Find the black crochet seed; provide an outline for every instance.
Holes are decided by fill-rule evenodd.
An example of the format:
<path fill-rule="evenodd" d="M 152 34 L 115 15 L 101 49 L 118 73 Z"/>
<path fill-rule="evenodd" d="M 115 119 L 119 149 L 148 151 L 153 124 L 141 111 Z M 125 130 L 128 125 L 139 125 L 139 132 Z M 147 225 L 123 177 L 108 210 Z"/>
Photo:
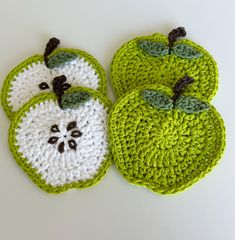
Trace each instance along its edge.
<path fill-rule="evenodd" d="M 39 84 L 39 88 L 42 90 L 44 90 L 49 89 L 49 85 L 45 82 L 43 82 Z"/>

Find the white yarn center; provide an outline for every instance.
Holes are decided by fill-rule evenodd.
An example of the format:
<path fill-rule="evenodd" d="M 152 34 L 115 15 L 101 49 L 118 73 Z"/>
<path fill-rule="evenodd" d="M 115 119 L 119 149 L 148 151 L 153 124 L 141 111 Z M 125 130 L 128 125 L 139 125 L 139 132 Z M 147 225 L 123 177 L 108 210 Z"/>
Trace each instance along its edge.
<path fill-rule="evenodd" d="M 52 86 L 51 84 L 54 77 L 61 75 L 65 75 L 67 78 L 67 82 L 73 86 L 78 86 L 87 87 L 92 89 L 97 90 L 99 82 L 99 78 L 98 75 L 91 65 L 82 58 L 79 57 L 74 60 L 65 64 L 64 66 L 57 68 L 51 69 L 51 70 L 46 67 L 45 64 L 40 62 L 34 63 L 26 68 L 25 68 L 23 72 L 19 73 L 11 83 L 11 86 L 8 99 L 9 104 L 12 108 L 13 113 L 16 111 L 26 103 L 33 97 L 38 94 L 42 92 L 52 91 Z M 41 90 L 39 87 L 39 83 L 46 82 L 51 88 L 47 90 Z"/>
<path fill-rule="evenodd" d="M 108 152 L 107 123 L 107 109 L 97 100 L 91 99 L 75 110 L 71 109 L 63 110 L 59 108 L 57 103 L 52 100 L 43 102 L 31 108 L 23 118 L 16 131 L 16 137 L 18 150 L 31 166 L 40 174 L 47 184 L 54 186 L 60 186 L 81 180 L 91 179 L 97 172 Z M 70 149 L 68 145 L 68 140 L 71 139 L 70 134 L 66 129 L 69 122 L 77 121 L 77 129 L 82 132 L 82 136 L 78 138 L 73 138 L 77 144 L 77 150 Z M 57 144 L 52 144 L 48 143 L 48 139 L 53 136 L 59 137 Z M 58 144 L 63 141 L 65 142 L 65 150 L 62 154 L 58 150 Z M 56 124 L 59 128 L 61 133 L 54 133 L 50 131 L 51 127 Z"/>

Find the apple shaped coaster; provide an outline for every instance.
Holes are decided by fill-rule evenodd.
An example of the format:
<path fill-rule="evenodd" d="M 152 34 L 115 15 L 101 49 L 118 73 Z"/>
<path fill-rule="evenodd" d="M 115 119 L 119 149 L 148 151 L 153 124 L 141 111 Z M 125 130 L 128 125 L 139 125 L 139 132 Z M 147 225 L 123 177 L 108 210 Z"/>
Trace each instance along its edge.
<path fill-rule="evenodd" d="M 13 69 L 6 78 L 2 90 L 2 104 L 9 118 L 12 118 L 13 113 L 17 111 L 34 96 L 42 92 L 47 92 L 52 91 L 52 81 L 55 76 L 64 75 L 67 77 L 67 82 L 75 86 L 80 86 L 90 88 L 101 92 L 101 93 L 106 95 L 106 79 L 104 70 L 98 62 L 97 60 L 87 53 L 81 50 L 64 48 L 56 49 L 60 42 L 57 38 L 51 38 L 46 47 L 44 55 L 35 55 L 29 58 Z"/>
<path fill-rule="evenodd" d="M 217 91 L 218 83 L 218 73 L 217 64 L 209 53 L 200 46 L 190 40 L 184 39 L 177 39 L 186 35 L 185 29 L 179 26 L 179 28 L 172 30 L 167 37 L 158 33 L 150 36 L 138 37 L 126 43 L 118 50 L 113 59 L 111 66 L 111 78 L 112 84 L 118 97 L 130 90 L 135 89 L 136 87 L 148 84 L 161 84 L 172 88 L 178 80 L 186 75 L 194 78 L 195 82 L 193 85 L 187 88 L 186 92 L 190 94 L 196 92 L 206 99 L 211 100 Z"/>
<path fill-rule="evenodd" d="M 54 93 L 42 93 L 32 99 L 27 103 L 15 114 L 10 127 L 9 134 L 9 145 L 14 157 L 17 162 L 33 181 L 37 185 L 42 189 L 50 193 L 59 193 L 72 188 L 77 188 L 82 189 L 93 185 L 99 181 L 105 174 L 111 163 L 111 157 L 109 149 L 107 122 L 108 113 L 111 106 L 111 102 L 98 92 L 94 90 L 82 87 L 67 90 L 70 86 L 66 81 L 66 77 L 62 75 L 54 78 L 52 85 Z"/>
<path fill-rule="evenodd" d="M 218 162 L 221 157 L 225 147 L 225 129 L 223 121 L 216 109 L 204 99 L 189 95 L 185 93 L 182 95 L 184 87 L 193 82 L 193 78 L 183 77 L 176 85 L 173 92 L 169 87 L 158 85 L 150 85 L 142 86 L 128 93 L 117 101 L 110 113 L 109 123 L 110 137 L 115 164 L 122 174 L 129 182 L 146 187 L 161 194 L 173 194 L 184 190 L 206 175 Z"/>

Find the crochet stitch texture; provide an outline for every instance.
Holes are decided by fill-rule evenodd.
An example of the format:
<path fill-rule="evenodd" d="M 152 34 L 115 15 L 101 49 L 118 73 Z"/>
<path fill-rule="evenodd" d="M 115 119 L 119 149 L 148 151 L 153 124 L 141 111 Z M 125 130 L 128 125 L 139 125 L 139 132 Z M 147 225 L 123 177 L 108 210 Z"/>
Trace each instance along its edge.
<path fill-rule="evenodd" d="M 67 190 L 71 188 L 85 188 L 94 185 L 104 176 L 111 163 L 111 155 L 109 149 L 109 145 L 107 123 L 107 116 L 112 103 L 99 93 L 91 89 L 79 87 L 68 90 L 67 92 L 72 93 L 78 91 L 86 92 L 91 96 L 87 101 L 82 103 L 75 109 L 61 109 L 58 105 L 56 97 L 53 93 L 43 93 L 33 98 L 27 103 L 15 114 L 10 127 L 9 134 L 9 145 L 14 157 L 17 162 L 33 181 L 37 185 L 46 192 L 53 193 L 59 193 Z"/>
<path fill-rule="evenodd" d="M 50 69 L 46 66 L 42 55 L 35 55 L 22 62 L 9 73 L 4 82 L 2 89 L 1 98 L 3 107 L 9 118 L 12 118 L 13 114 L 33 97 L 42 92 L 47 92 L 52 91 L 51 87 L 51 83 L 54 77 L 61 75 L 65 75 L 67 78 L 67 82 L 73 86 L 78 86 L 87 87 L 99 91 L 103 94 L 106 94 L 107 87 L 106 84 L 106 78 L 104 70 L 97 60 L 89 54 L 81 50 L 64 48 L 60 48 L 55 50 L 49 55 L 52 59 L 55 55 L 66 53 L 71 55 L 72 54 L 77 57 L 63 65 Z M 38 86 L 44 82 L 44 90 Z M 47 84 L 45 88 L 45 83 Z"/>
<path fill-rule="evenodd" d="M 92 56 L 81 50 L 62 48 L 57 49 L 60 42 L 57 38 L 51 38 L 47 44 L 44 55 L 35 55 L 26 60 L 12 70 L 5 80 L 1 94 L 2 104 L 8 116 L 12 121 L 9 132 L 9 141 L 10 149 L 16 161 L 38 187 L 49 193 L 60 193 L 72 188 L 82 189 L 96 184 L 105 174 L 113 159 L 117 167 L 125 178 L 131 183 L 146 187 L 161 194 L 173 194 L 183 191 L 210 172 L 220 159 L 225 147 L 225 129 L 223 121 L 218 112 L 209 102 L 216 93 L 218 86 L 218 71 L 216 63 L 209 53 L 200 46 L 187 39 L 177 39 L 186 36 L 186 31 L 182 26 L 171 31 L 167 37 L 160 34 L 136 38 L 123 45 L 114 56 L 111 66 L 111 81 L 119 98 L 110 112 L 111 103 L 106 96 L 106 82 L 104 70 Z"/>
<path fill-rule="evenodd" d="M 112 61 L 110 71 L 111 81 L 118 98 L 125 93 L 136 88 L 136 87 L 148 84 L 162 84 L 168 87 L 172 88 L 178 79 L 182 78 L 186 75 L 194 78 L 195 84 L 187 88 L 186 92 L 190 94 L 196 92 L 201 96 L 211 101 L 217 90 L 218 86 L 218 73 L 217 64 L 209 53 L 204 49 L 202 47 L 191 41 L 186 39 L 182 39 L 178 40 L 174 43 L 176 47 L 174 51 L 178 56 L 174 54 L 168 54 L 167 51 L 161 44 L 168 45 L 169 43 L 167 37 L 159 33 L 148 36 L 138 37 L 124 44 L 116 53 Z M 198 52 L 198 58 L 193 58 L 189 59 L 189 53 L 185 46 L 187 46 Z M 181 58 L 179 52 L 184 50 L 184 58 Z M 143 45 L 141 49 L 141 42 L 145 41 L 144 47 Z M 148 49 L 149 53 L 148 53 L 142 49 Z M 155 43 L 156 47 L 150 46 Z"/>
<path fill-rule="evenodd" d="M 189 114 L 177 109 L 158 109 L 148 103 L 143 97 L 143 90 L 156 90 L 164 93 L 171 97 L 174 95 L 170 88 L 160 85 L 144 85 L 126 94 L 116 102 L 111 111 L 109 121 L 109 127 L 113 157 L 117 167 L 126 180 L 134 184 L 146 187 L 161 194 L 171 194 L 183 191 L 210 172 L 220 159 L 225 147 L 225 130 L 223 121 L 219 114 L 213 106 L 203 112 Z M 206 101 L 203 97 L 202 100 Z"/>

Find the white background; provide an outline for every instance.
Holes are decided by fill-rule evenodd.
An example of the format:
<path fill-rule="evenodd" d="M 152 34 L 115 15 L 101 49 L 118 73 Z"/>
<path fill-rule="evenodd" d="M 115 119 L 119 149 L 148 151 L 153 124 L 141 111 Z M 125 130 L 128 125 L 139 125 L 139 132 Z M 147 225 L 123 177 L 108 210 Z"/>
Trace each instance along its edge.
<path fill-rule="evenodd" d="M 102 182 L 95 187 L 80 191 L 75 190 L 59 195 L 49 195 L 38 189 L 27 177 L 14 161 L 8 149 L 8 132 L 9 122 L 4 112 L 0 108 L 0 240 L 76 240 L 80 239 L 87 240 L 131 240 L 155 239 L 164 240 L 235 240 L 235 97 L 235 19 L 234 14 L 235 0 L 179 0 L 175 1 L 159 0 L 79 0 L 54 1 L 44 0 L 0 0 L 0 87 L 6 75 L 13 67 L 26 58 L 36 53 L 42 53 L 48 39 L 54 35 L 62 41 L 62 46 L 84 49 L 96 57 L 108 72 L 109 66 L 115 51 L 126 41 L 140 35 L 148 35 L 158 31 L 166 34 L 174 27 L 182 26 L 186 28 L 189 38 L 203 46 L 214 56 L 219 65 L 220 81 L 218 93 L 212 102 L 224 118 L 227 130 L 227 149 L 219 165 L 204 179 L 183 193 L 173 196 L 161 196 L 153 193 L 143 188 L 131 185 L 125 181 L 113 166 Z M 114 100 L 113 94 L 110 86 L 108 95 Z"/>

